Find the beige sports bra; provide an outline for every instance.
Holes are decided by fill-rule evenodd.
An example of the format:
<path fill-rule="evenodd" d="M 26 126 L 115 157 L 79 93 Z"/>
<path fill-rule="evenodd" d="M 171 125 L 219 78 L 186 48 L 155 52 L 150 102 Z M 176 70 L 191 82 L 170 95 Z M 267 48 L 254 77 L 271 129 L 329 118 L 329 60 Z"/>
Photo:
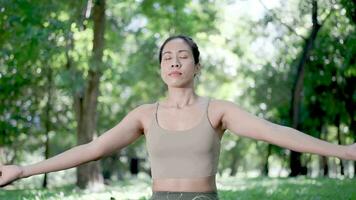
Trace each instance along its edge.
<path fill-rule="evenodd" d="M 156 107 L 152 121 L 146 135 L 146 145 L 148 150 L 150 165 L 151 163 L 151 173 L 153 178 L 192 178 L 212 176 L 216 174 L 219 159 L 220 149 L 220 138 L 218 133 L 212 126 L 208 118 L 208 109 L 210 98 L 204 98 L 204 113 L 198 124 L 194 127 L 187 130 L 181 131 L 167 130 L 160 127 L 158 123 L 157 112 L 159 105 L 157 101 Z"/>

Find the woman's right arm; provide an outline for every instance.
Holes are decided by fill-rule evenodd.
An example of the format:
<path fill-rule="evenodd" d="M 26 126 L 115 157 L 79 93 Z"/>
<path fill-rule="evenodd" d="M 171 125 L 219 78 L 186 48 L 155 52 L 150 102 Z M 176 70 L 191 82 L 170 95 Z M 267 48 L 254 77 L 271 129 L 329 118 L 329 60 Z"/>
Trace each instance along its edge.
<path fill-rule="evenodd" d="M 0 166 L 0 186 L 6 185 L 17 179 L 28 177 L 33 175 L 40 174 L 62 170 L 74 167 L 95 160 L 97 160 L 115 151 L 123 148 L 138 139 L 143 131 L 142 121 L 144 105 L 142 105 L 133 110 L 127 115 L 117 125 L 89 143 L 77 146 L 53 157 L 43 161 L 30 165 L 24 166 L 10 165 Z"/>

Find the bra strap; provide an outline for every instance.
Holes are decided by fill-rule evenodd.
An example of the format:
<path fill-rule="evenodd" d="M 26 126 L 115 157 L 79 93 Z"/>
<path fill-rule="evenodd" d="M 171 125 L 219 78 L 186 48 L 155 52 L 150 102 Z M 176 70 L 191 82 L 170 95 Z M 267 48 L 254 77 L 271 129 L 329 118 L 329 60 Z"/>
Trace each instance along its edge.
<path fill-rule="evenodd" d="M 208 110 L 210 101 L 210 97 L 205 97 L 207 98 L 205 106 L 205 108 L 206 112 L 205 110 L 207 118 L 208 118 Z"/>
<path fill-rule="evenodd" d="M 157 115 L 159 103 L 157 100 L 156 105 L 156 106 L 154 114 L 155 119 L 157 119 Z"/>

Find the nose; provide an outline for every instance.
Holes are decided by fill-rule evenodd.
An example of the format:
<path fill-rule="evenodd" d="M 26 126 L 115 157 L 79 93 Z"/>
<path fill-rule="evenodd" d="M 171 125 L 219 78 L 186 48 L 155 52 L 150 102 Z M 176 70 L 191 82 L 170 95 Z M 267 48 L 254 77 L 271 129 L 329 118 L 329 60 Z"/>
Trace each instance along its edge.
<path fill-rule="evenodd" d="M 172 68 L 176 67 L 180 67 L 180 64 L 176 63 L 177 64 L 172 64 L 171 66 Z"/>
<path fill-rule="evenodd" d="M 180 67 L 181 65 L 181 63 L 180 63 L 178 58 L 174 59 L 171 65 L 172 68 L 176 67 Z"/>

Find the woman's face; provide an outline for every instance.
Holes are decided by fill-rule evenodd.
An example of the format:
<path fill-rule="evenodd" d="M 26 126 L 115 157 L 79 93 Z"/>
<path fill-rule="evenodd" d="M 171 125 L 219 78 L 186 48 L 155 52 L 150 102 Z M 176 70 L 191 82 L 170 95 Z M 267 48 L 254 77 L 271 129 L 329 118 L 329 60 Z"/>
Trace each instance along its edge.
<path fill-rule="evenodd" d="M 170 41 L 165 45 L 162 52 L 161 68 L 161 76 L 163 80 L 168 86 L 175 87 L 182 87 L 193 86 L 194 80 L 194 75 L 199 72 L 200 68 L 199 64 L 196 65 L 194 60 L 192 51 L 190 47 L 184 40 L 178 38 Z"/>

